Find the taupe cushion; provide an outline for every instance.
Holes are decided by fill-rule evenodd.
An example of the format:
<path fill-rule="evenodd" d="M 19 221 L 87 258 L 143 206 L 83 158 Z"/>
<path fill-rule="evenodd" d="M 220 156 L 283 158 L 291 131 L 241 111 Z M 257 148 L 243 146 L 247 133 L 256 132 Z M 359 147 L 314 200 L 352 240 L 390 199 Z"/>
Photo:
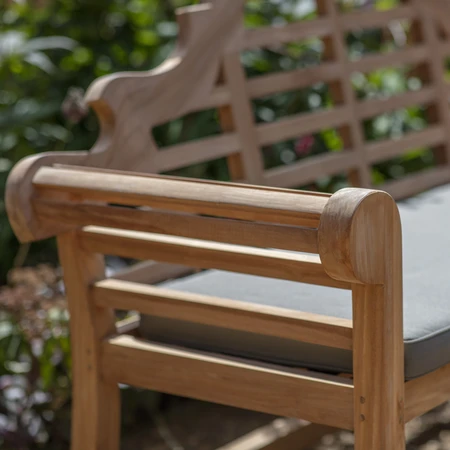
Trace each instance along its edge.
<path fill-rule="evenodd" d="M 405 374 L 406 380 L 418 377 L 450 362 L 450 185 L 432 190 L 399 204 L 402 219 L 404 255 L 404 312 Z M 141 332 L 149 339 L 197 349 L 244 357 L 291 366 L 297 366 L 332 372 L 352 372 L 352 352 L 254 334 L 147 316 L 142 319 Z M 164 283 L 164 286 L 184 291 L 211 295 L 344 318 L 352 318 L 351 292 L 336 289 L 211 270 L 178 280 Z"/>

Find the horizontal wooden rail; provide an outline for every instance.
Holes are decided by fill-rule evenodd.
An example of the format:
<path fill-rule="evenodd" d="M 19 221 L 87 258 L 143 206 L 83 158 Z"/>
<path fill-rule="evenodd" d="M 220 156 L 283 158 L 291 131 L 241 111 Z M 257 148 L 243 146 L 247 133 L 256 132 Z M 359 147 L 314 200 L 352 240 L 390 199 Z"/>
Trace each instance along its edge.
<path fill-rule="evenodd" d="M 450 383 L 448 382 L 450 375 L 450 364 L 447 365 L 416 379 L 406 382 L 405 389 L 405 421 L 407 422 L 421 415 L 446 402 L 450 399 Z"/>
<path fill-rule="evenodd" d="M 363 120 L 388 112 L 393 111 L 397 109 L 428 104 L 436 99 L 436 90 L 432 87 L 426 87 L 417 91 L 411 91 L 401 94 L 391 96 L 387 98 L 379 99 L 371 99 L 362 101 L 357 103 L 356 110 L 357 115 Z"/>
<path fill-rule="evenodd" d="M 408 19 L 410 20 L 416 18 L 418 14 L 417 9 L 409 5 L 403 5 L 388 10 L 380 11 L 375 11 L 371 9 L 364 11 L 355 11 L 341 14 L 338 19 L 345 31 L 357 31 L 363 29 L 367 29 L 380 27 L 385 28 L 391 21 Z"/>
<path fill-rule="evenodd" d="M 188 180 L 178 180 L 172 177 L 124 174 L 119 172 L 44 167 L 39 170 L 33 180 L 33 185 L 37 193 L 48 198 L 59 197 L 63 194 L 74 196 L 79 201 L 91 201 L 137 206 L 145 206 L 169 210 L 257 221 L 273 222 L 314 228 L 318 226 L 320 216 L 328 200 L 328 196 L 316 195 L 312 193 L 263 187 L 255 187 L 244 185 Z"/>
<path fill-rule="evenodd" d="M 328 128 L 338 127 L 347 124 L 351 119 L 351 109 L 341 106 L 328 110 L 311 113 L 300 114 L 292 116 L 288 116 L 271 123 L 260 124 L 256 127 L 260 145 L 270 145 L 285 140 L 300 137 L 308 133 L 316 132 Z"/>
<path fill-rule="evenodd" d="M 185 350 L 149 343 L 125 336 L 118 336 L 107 340 L 102 344 L 101 363 L 103 375 L 107 380 L 172 394 L 189 397 L 282 416 L 301 418 L 316 423 L 347 429 L 353 429 L 353 387 L 349 381 L 342 378 L 323 375 L 316 375 L 312 372 L 253 364 L 229 358 L 214 357 L 203 353 Z"/>
<path fill-rule="evenodd" d="M 246 50 L 258 48 L 275 46 L 284 43 L 293 42 L 311 38 L 323 37 L 329 35 L 332 31 L 332 22 L 327 18 L 321 18 L 309 21 L 300 21 L 287 24 L 280 26 L 270 26 L 253 29 L 246 29 L 240 44 L 240 50 Z"/>
<path fill-rule="evenodd" d="M 290 252 L 276 251 L 233 245 L 155 234 L 108 228 L 90 226 L 84 228 L 80 234 L 80 238 L 82 245 L 91 251 L 103 254 L 111 254 L 124 257 L 144 260 L 151 259 L 163 262 L 179 264 L 205 269 L 212 268 L 240 273 L 288 280 L 339 288 L 346 289 L 352 288 L 349 283 L 334 280 L 326 274 L 318 256 L 297 254 Z"/>
<path fill-rule="evenodd" d="M 356 155 L 351 151 L 347 150 L 339 152 L 330 152 L 323 154 L 312 156 L 294 163 L 284 166 L 277 167 L 269 169 L 265 172 L 265 182 L 270 185 L 281 187 L 298 186 L 312 182 L 323 176 L 330 176 L 348 171 L 356 167 L 357 163 Z"/>
<path fill-rule="evenodd" d="M 305 20 L 279 26 L 270 26 L 253 29 L 246 29 L 239 46 L 239 50 L 245 50 L 279 45 L 283 43 L 293 42 L 311 38 L 321 38 L 332 34 L 333 30 L 333 22 L 326 16 L 307 21 Z M 339 16 L 339 20 L 342 25 L 344 31 L 355 31 L 367 28 L 384 27 L 392 21 L 397 20 L 412 19 L 417 16 L 417 12 L 410 6 L 405 5 L 386 11 L 369 11 L 345 13 Z"/>
<path fill-rule="evenodd" d="M 155 157 L 155 163 L 160 173 L 195 164 L 225 157 L 237 152 L 241 145 L 239 137 L 236 133 L 227 133 L 217 136 L 200 139 L 194 141 L 163 148 L 156 152 Z"/>
<path fill-rule="evenodd" d="M 427 45 L 420 45 L 390 52 L 382 54 L 377 54 L 365 56 L 357 60 L 349 62 L 349 66 L 352 71 L 358 71 L 364 73 L 368 73 L 386 67 L 396 67 L 408 64 L 418 64 L 423 62 L 427 59 L 429 51 Z"/>
<path fill-rule="evenodd" d="M 80 226 L 93 225 L 178 236 L 241 245 L 281 249 L 311 253 L 318 253 L 317 229 L 265 223 L 241 221 L 237 220 L 198 216 L 181 213 L 172 213 L 167 211 L 134 209 L 122 207 L 65 201 L 49 200 L 39 198 L 34 201 L 34 206 L 38 217 L 44 220 L 50 220 L 58 215 L 59 222 Z"/>
<path fill-rule="evenodd" d="M 409 150 L 419 149 L 423 147 L 434 147 L 444 143 L 446 139 L 446 134 L 444 128 L 439 125 L 431 125 L 423 130 L 410 132 L 396 139 L 391 138 L 373 142 L 366 144 L 365 148 L 367 156 L 367 160 L 371 163 L 383 161 L 400 156 Z"/>
<path fill-rule="evenodd" d="M 403 199 L 422 192 L 437 186 L 439 186 L 450 182 L 450 172 L 447 166 L 437 166 L 439 167 L 424 170 L 418 173 L 414 173 L 406 176 L 398 180 L 389 181 L 381 185 L 381 188 L 390 194 L 396 199 Z"/>
<path fill-rule="evenodd" d="M 352 350 L 352 322 L 348 320 L 295 311 L 282 308 L 251 304 L 247 302 L 213 297 L 123 281 L 110 279 L 97 282 L 92 288 L 92 297 L 96 305 L 114 309 L 135 310 L 144 314 L 186 321 L 219 327 L 225 326 L 229 329 L 244 331 L 331 347 Z"/>
<path fill-rule="evenodd" d="M 326 62 L 316 67 L 302 68 L 289 71 L 278 72 L 265 75 L 256 76 L 248 79 L 247 84 L 248 93 L 251 98 L 257 98 L 275 94 L 280 92 L 305 88 L 318 83 L 334 81 L 342 75 L 344 67 L 336 62 Z"/>

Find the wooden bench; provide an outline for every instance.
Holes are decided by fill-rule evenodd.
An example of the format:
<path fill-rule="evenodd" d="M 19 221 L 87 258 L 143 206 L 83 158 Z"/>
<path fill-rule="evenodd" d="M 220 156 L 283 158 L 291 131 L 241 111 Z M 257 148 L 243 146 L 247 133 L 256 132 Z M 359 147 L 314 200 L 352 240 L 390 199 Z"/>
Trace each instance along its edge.
<path fill-rule="evenodd" d="M 398 207 L 391 197 L 402 199 L 450 181 L 450 119 L 444 61 L 450 54 L 446 31 L 447 2 L 410 0 L 384 11 L 341 12 L 334 0 L 317 0 L 317 18 L 281 26 L 244 29 L 242 17 L 243 0 L 217 1 L 179 10 L 180 37 L 177 51 L 162 66 L 150 72 L 117 74 L 94 81 L 86 98 L 97 114 L 103 131 L 91 152 L 47 153 L 23 160 L 14 168 L 8 180 L 6 201 L 10 221 L 19 239 L 25 242 L 56 236 L 69 300 L 73 359 L 73 396 L 72 449 L 79 450 L 119 449 L 120 418 L 119 383 L 300 419 L 326 426 L 309 429 L 305 446 L 331 427 L 354 430 L 356 450 L 405 449 L 404 424 L 450 398 L 449 319 L 445 306 L 446 249 L 445 207 L 450 201 L 449 188 L 441 188 L 400 207 L 405 233 L 405 272 L 402 268 L 402 239 Z M 310 38 L 321 38 L 324 58 L 317 66 L 247 78 L 239 58 L 242 51 Z M 318 84 L 328 84 L 332 107 L 285 117 L 273 122 L 256 123 L 252 109 L 252 99 Z M 221 135 L 159 149 L 149 130 L 183 115 L 213 107 L 219 111 Z M 322 153 L 280 167 L 266 168 L 260 148 L 324 130 L 336 129 L 344 146 L 341 151 Z M 385 27 L 388 22 L 408 20 L 408 38 L 403 48 L 354 60 L 347 58 L 346 33 L 360 29 Z M 419 81 L 418 89 L 387 98 L 357 99 L 351 76 L 393 66 L 407 67 Z M 373 116 L 414 105 L 425 105 L 429 126 L 392 139 L 366 142 L 362 123 Z M 436 167 L 374 187 L 371 174 L 373 165 L 402 155 L 415 148 L 431 149 Z M 221 158 L 226 159 L 232 184 L 155 174 Z M 345 174 L 350 187 L 331 195 L 284 188 L 306 186 L 320 177 Z M 243 440 L 234 448 L 301 448 L 296 426 L 288 429 L 296 434 L 273 444 L 272 438 Z M 111 279 L 105 278 L 104 254 L 147 261 Z M 141 311 L 144 320 L 116 324 L 113 316 L 116 309 Z M 405 310 L 403 314 L 402 273 L 405 278 Z M 429 246 L 426 242 L 427 235 L 438 236 Z M 190 275 L 194 269 L 214 269 Z M 428 291 L 427 282 L 441 291 Z M 183 279 L 158 284 L 184 275 Z"/>

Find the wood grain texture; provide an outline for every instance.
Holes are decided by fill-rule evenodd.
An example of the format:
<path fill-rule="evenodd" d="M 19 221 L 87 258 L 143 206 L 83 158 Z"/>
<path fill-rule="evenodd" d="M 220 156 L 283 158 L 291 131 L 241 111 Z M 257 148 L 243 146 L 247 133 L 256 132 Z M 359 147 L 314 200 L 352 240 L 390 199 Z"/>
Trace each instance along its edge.
<path fill-rule="evenodd" d="M 286 309 L 262 305 L 257 305 L 246 302 L 184 292 L 163 288 L 110 279 L 98 282 L 93 287 L 92 296 L 97 306 L 128 310 L 135 310 L 141 313 L 156 316 L 221 327 L 225 324 L 228 329 L 243 331 L 332 347 L 350 350 L 352 346 L 352 324 L 351 320 L 340 319 Z"/>
<path fill-rule="evenodd" d="M 151 258 L 163 262 L 186 265 L 198 268 L 212 268 L 253 275 L 270 277 L 345 289 L 349 289 L 350 285 L 346 282 L 334 280 L 326 274 L 318 256 L 310 256 L 288 252 L 269 250 L 176 237 L 118 229 L 91 226 L 83 228 L 80 238 L 83 246 L 101 254 L 112 254 L 127 258 L 146 260 Z"/>
<path fill-rule="evenodd" d="M 72 416 L 71 449 L 76 450 L 98 450 L 102 449 L 119 450 L 120 432 L 120 397 L 118 383 L 104 380 L 100 361 L 100 340 L 116 332 L 114 314 L 112 308 L 95 307 L 91 301 L 89 290 L 90 284 L 104 277 L 104 262 L 101 256 L 81 249 L 77 233 L 68 233 L 58 237 L 58 248 L 60 261 L 64 268 L 64 282 L 68 300 L 72 346 Z"/>
<path fill-rule="evenodd" d="M 405 449 L 404 410 L 404 353 L 403 330 L 402 262 L 401 225 L 397 206 L 391 197 L 385 193 L 371 190 L 345 189 L 332 196 L 323 214 L 319 231 L 319 254 L 328 273 L 336 279 L 353 281 L 353 359 L 355 450 Z"/>
<path fill-rule="evenodd" d="M 121 207 L 87 203 L 79 203 L 72 201 L 56 201 L 41 199 L 36 199 L 33 203 L 38 216 L 42 221 L 51 220 L 56 216 L 61 223 L 77 228 L 88 225 L 118 228 L 198 239 L 241 245 L 281 249 L 311 253 L 318 253 L 317 238 L 317 230 L 313 228 L 298 227 L 265 223 L 249 222 L 238 220 L 196 216 L 188 214 L 154 210 L 133 209 Z"/>
<path fill-rule="evenodd" d="M 292 370 L 221 357 L 211 356 L 207 354 L 148 343 L 131 337 L 121 336 L 106 340 L 102 345 L 102 365 L 107 379 L 111 382 L 121 382 L 144 388 L 220 403 L 288 417 L 296 417 L 317 423 L 350 430 L 353 425 L 353 387 L 346 379 L 297 370 Z"/>
<path fill-rule="evenodd" d="M 433 19 L 427 6 L 424 6 L 425 2 L 414 0 L 407 0 L 417 11 L 421 18 L 421 27 L 424 39 L 430 49 L 434 49 L 430 52 L 429 69 L 429 79 L 435 87 L 436 94 L 434 108 L 436 110 L 431 113 L 437 116 L 437 121 L 443 124 L 446 134 L 446 141 L 441 152 L 435 152 L 439 162 L 449 164 L 450 160 L 450 112 L 447 89 L 445 79 L 445 73 L 444 54 L 440 51 L 441 47 L 441 43 L 436 23 Z M 447 18 L 450 18 L 448 6 L 447 8 Z"/>
<path fill-rule="evenodd" d="M 256 220 L 310 227 L 317 226 L 319 218 L 328 198 L 304 192 L 272 189 L 260 189 L 245 185 L 223 184 L 182 180 L 160 177 L 145 177 L 138 175 L 128 175 L 44 167 L 33 178 L 34 189 L 41 195 L 50 198 L 54 195 L 68 194 L 80 201 L 85 200 L 135 206 L 146 206 L 156 208 L 241 219 Z"/>
<path fill-rule="evenodd" d="M 9 175 L 7 180 L 5 194 L 5 204 L 9 221 L 18 239 L 22 242 L 27 242 L 46 238 L 54 235 L 52 227 L 48 227 L 48 224 L 42 224 L 36 216 L 31 204 L 30 199 L 34 193 L 33 184 L 33 178 L 40 168 L 51 165 L 56 162 L 77 164 L 82 165 L 88 153 L 78 152 L 69 152 L 65 153 L 55 152 L 53 153 L 44 153 L 27 157 L 14 166 Z M 67 230 L 58 230 L 62 232 Z"/>
<path fill-rule="evenodd" d="M 221 61 L 223 49 L 238 31 L 244 0 L 238 0 L 230 4 L 219 2 L 213 5 L 195 5 L 181 10 L 178 15 L 180 32 L 177 49 L 163 64 L 153 70 L 145 72 L 126 72 L 103 77 L 92 84 L 87 93 L 86 100 L 99 116 L 102 131 L 99 139 L 89 157 L 88 164 L 92 166 L 134 170 L 149 172 L 158 170 L 155 160 L 158 150 L 148 130 L 152 127 L 181 116 L 196 108 L 200 99 L 207 97 L 214 86 Z"/>
<path fill-rule="evenodd" d="M 163 172 L 185 167 L 199 163 L 210 161 L 228 156 L 238 151 L 241 147 L 239 136 L 237 133 L 227 133 L 219 136 L 201 139 L 190 142 L 175 145 L 167 147 L 157 152 L 155 156 L 155 163 L 158 172 Z"/>
<path fill-rule="evenodd" d="M 223 58 L 223 72 L 230 94 L 230 107 L 229 112 L 232 118 L 233 126 L 240 138 L 241 153 L 240 157 L 243 173 L 243 179 L 254 184 L 262 184 L 264 165 L 262 154 L 259 145 L 257 130 L 256 130 L 253 110 L 248 92 L 245 74 L 240 59 L 240 53 L 233 49 L 229 52 L 226 52 Z M 223 117 L 222 119 L 222 125 L 226 125 Z"/>
<path fill-rule="evenodd" d="M 450 385 L 448 381 L 450 374 L 450 364 L 449 364 L 419 378 L 407 382 L 405 386 L 405 421 L 407 422 L 422 415 L 450 399 Z"/>
<path fill-rule="evenodd" d="M 290 139 L 297 138 L 305 134 L 317 132 L 326 128 L 332 128 L 337 127 L 349 121 L 351 117 L 351 111 L 342 105 L 331 110 L 327 110 L 305 114 L 301 114 L 285 117 L 276 121 L 257 125 L 257 130 L 259 139 L 259 143 L 263 146 Z"/>
<path fill-rule="evenodd" d="M 288 165 L 274 168 L 267 170 L 265 176 L 265 180 L 269 185 L 281 187 L 288 187 L 297 185 L 301 186 L 314 181 L 319 177 L 323 176 L 338 175 L 356 167 L 357 163 L 352 152 L 344 150 L 344 151 L 331 154 L 320 154 L 309 157 L 305 160 L 301 160 Z"/>
<path fill-rule="evenodd" d="M 371 179 L 370 167 L 367 164 L 365 151 L 363 151 L 364 143 L 364 135 L 356 97 L 352 82 L 352 69 L 350 62 L 346 44 L 347 36 L 341 22 L 338 4 L 333 0 L 318 0 L 317 5 L 320 14 L 324 14 L 329 18 L 333 26 L 331 35 L 325 42 L 326 58 L 332 58 L 338 62 L 342 71 L 340 80 L 330 85 L 330 94 L 334 103 L 345 105 L 349 113 L 349 118 L 344 125 L 339 128 L 344 147 L 352 151 L 355 169 L 349 171 L 349 178 L 351 183 L 361 187 L 369 188 L 372 184 Z"/>

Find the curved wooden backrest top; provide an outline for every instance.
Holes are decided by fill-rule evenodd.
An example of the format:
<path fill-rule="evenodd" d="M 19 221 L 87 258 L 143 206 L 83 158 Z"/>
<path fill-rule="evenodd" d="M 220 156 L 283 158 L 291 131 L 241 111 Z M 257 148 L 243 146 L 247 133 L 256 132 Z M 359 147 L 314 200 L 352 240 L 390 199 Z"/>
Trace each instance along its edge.
<path fill-rule="evenodd" d="M 102 134 L 87 160 L 86 165 L 127 170 L 162 173 L 194 164 L 224 157 L 228 159 L 231 179 L 282 187 L 304 186 L 320 177 L 347 174 L 351 186 L 372 187 L 371 166 L 404 155 L 411 150 L 428 148 L 433 150 L 437 167 L 428 171 L 379 186 L 398 198 L 408 196 L 432 186 L 449 181 L 450 121 L 448 102 L 449 86 L 445 79 L 444 59 L 450 55 L 450 45 L 437 23 L 448 23 L 441 17 L 450 17 L 450 8 L 447 0 L 404 0 L 390 10 L 363 10 L 342 13 L 336 0 L 317 0 L 317 15 L 315 19 L 273 27 L 246 29 L 243 24 L 243 8 L 245 1 L 221 1 L 183 9 L 179 12 L 180 36 L 178 50 L 161 67 L 146 73 L 123 73 L 103 78 L 94 82 L 87 95 L 87 100 L 99 115 L 102 125 Z M 242 51 L 268 47 L 311 38 L 320 38 L 325 48 L 323 60 L 320 65 L 247 78 L 240 59 Z M 268 123 L 256 123 L 251 100 L 282 92 L 309 87 L 318 83 L 328 83 L 333 107 L 312 112 L 303 112 Z M 159 149 L 150 131 L 153 127 L 191 112 L 211 108 L 218 108 L 223 131 L 221 135 Z M 343 143 L 343 151 L 326 153 L 299 160 L 289 165 L 265 169 L 261 148 L 280 142 L 319 132 L 325 129 L 336 129 Z M 420 81 L 420 88 L 386 98 L 358 100 L 352 81 L 353 73 L 365 74 L 388 67 L 408 67 Z M 348 33 L 366 29 L 381 28 L 409 20 L 408 40 L 403 47 L 386 53 L 364 55 L 358 60 L 350 59 L 346 39 Z M 406 133 L 397 138 L 368 142 L 364 136 L 363 122 L 379 115 L 414 106 L 424 107 L 429 124 L 426 128 Z"/>

